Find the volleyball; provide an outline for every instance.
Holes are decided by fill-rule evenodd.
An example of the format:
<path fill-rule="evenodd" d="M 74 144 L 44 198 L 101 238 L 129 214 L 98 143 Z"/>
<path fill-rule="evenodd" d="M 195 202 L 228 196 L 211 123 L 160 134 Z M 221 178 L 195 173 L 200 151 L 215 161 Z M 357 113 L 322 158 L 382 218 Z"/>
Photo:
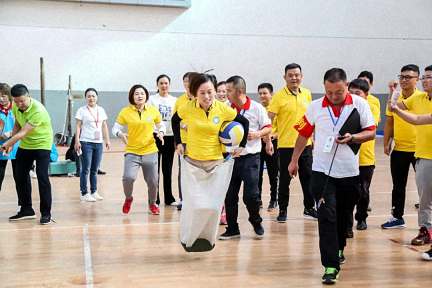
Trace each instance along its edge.
<path fill-rule="evenodd" d="M 220 142 L 226 146 L 233 147 L 238 146 L 240 143 L 244 135 L 244 131 L 243 127 L 240 123 L 233 121 L 231 122 L 227 122 L 223 123 L 220 130 L 219 135 Z"/>

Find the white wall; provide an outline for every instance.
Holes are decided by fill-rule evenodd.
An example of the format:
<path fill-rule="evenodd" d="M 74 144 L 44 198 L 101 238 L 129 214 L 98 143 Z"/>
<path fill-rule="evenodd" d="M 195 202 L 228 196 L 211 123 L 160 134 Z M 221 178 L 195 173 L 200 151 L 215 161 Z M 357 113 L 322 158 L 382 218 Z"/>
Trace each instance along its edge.
<path fill-rule="evenodd" d="M 66 89 L 68 74 L 73 75 L 75 89 L 84 89 L 89 86 L 108 91 L 126 91 L 133 83 L 140 82 L 153 89 L 156 76 L 163 72 L 173 77 L 172 91 L 182 91 L 181 76 L 185 71 L 215 68 L 214 72 L 220 80 L 236 73 L 246 78 L 249 91 L 255 92 L 255 88 L 261 81 L 270 81 L 277 87 L 282 85 L 283 68 L 287 63 L 296 62 L 303 66 L 306 85 L 316 93 L 322 92 L 321 81 L 325 69 L 335 66 L 344 67 L 352 78 L 361 70 L 366 69 L 373 71 L 376 77 L 375 93 L 385 93 L 387 81 L 395 77 L 403 64 L 416 63 L 422 67 L 432 64 L 432 25 L 431 20 L 432 0 L 366 0 L 360 1 L 338 0 L 193 0 L 191 9 L 148 7 L 120 5 L 87 4 L 47 1 L 20 1 L 2 0 L 0 6 L 0 81 L 12 83 L 21 82 L 28 84 L 33 89 L 39 89 L 39 57 L 43 55 L 46 65 L 46 89 Z"/>

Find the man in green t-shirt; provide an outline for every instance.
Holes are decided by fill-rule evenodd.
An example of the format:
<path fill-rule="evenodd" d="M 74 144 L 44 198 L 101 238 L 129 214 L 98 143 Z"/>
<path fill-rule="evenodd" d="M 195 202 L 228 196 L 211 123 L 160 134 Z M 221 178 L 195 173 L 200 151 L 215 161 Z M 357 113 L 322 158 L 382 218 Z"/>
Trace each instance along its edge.
<path fill-rule="evenodd" d="M 16 142 L 21 140 L 16 156 L 17 168 L 17 179 L 16 183 L 19 202 L 21 205 L 20 211 L 15 215 L 9 218 L 10 221 L 15 221 L 36 218 L 35 213 L 32 207 L 31 190 L 31 183 L 29 173 L 34 161 L 36 161 L 36 172 L 38 181 L 40 200 L 40 210 L 41 214 L 40 223 L 43 225 L 51 223 L 51 207 L 52 201 L 51 190 L 51 186 L 48 175 L 48 168 L 50 160 L 50 152 L 53 140 L 53 135 L 50 116 L 44 106 L 38 101 L 30 97 L 27 87 L 21 84 L 18 84 L 12 87 L 11 92 L 14 102 L 12 110 L 16 120 L 14 128 L 12 133 L 12 137 L 1 146 L 3 153 L 9 153 Z"/>

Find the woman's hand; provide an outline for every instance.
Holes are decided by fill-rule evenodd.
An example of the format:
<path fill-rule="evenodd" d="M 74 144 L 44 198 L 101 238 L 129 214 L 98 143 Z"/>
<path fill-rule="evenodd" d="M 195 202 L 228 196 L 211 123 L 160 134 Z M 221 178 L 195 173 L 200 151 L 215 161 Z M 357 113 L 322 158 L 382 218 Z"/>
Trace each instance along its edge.
<path fill-rule="evenodd" d="M 184 155 L 184 148 L 183 144 L 177 144 L 176 149 L 176 153 L 181 156 Z"/>

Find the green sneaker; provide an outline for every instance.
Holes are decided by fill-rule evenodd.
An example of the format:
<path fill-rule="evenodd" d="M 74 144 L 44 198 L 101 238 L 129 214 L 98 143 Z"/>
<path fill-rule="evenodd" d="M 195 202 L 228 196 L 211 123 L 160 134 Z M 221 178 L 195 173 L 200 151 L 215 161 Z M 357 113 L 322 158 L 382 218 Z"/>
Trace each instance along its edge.
<path fill-rule="evenodd" d="M 336 283 L 339 277 L 339 270 L 335 268 L 329 267 L 327 267 L 326 266 L 324 275 L 322 277 L 322 283 L 324 284 L 331 285 Z"/>

